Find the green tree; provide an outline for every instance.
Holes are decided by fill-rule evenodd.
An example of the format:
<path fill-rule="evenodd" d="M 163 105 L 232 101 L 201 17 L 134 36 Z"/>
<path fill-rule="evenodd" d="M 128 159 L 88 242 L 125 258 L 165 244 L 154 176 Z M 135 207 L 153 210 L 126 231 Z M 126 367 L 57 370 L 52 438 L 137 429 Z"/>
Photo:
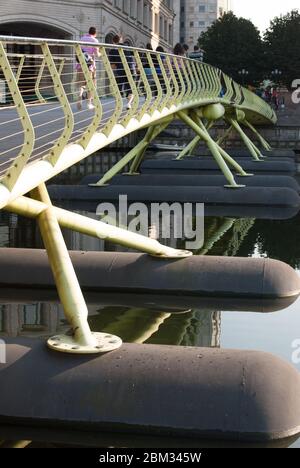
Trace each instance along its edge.
<path fill-rule="evenodd" d="M 263 64 L 263 43 L 259 31 L 252 22 L 243 18 L 239 18 L 232 13 L 234 12 L 229 12 L 214 22 L 206 32 L 202 33 L 199 39 L 199 46 L 205 50 L 205 54 L 204 61 L 214 66 L 218 67 L 238 82 L 242 83 L 249 84 L 261 81 L 264 75 Z M 247 71 L 248 75 L 243 77 L 238 73 L 243 69 Z"/>
<path fill-rule="evenodd" d="M 271 72 L 276 69 L 281 70 L 281 81 L 289 88 L 291 86 L 294 79 L 300 79 L 300 14 L 298 10 L 294 10 L 284 16 L 277 17 L 271 22 L 270 27 L 265 33 L 264 36 L 265 46 L 267 55 L 266 60 L 269 70 L 269 76 L 271 76 Z"/>

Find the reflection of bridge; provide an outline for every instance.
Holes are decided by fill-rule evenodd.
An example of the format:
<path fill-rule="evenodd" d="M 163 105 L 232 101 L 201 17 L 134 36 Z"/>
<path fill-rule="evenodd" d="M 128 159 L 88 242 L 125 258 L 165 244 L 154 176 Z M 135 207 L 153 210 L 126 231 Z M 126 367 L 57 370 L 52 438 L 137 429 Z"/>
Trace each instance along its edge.
<path fill-rule="evenodd" d="M 52 206 L 44 183 L 64 170 L 114 141 L 139 129 L 147 129 L 146 135 L 130 153 L 122 159 L 107 178 L 132 161 L 132 170 L 138 167 L 146 149 L 153 139 L 175 119 L 180 119 L 195 131 L 196 137 L 188 147 L 187 152 L 196 145 L 200 139 L 204 140 L 231 187 L 237 187 L 230 166 L 242 176 L 248 176 L 241 167 L 210 137 L 209 130 L 215 121 L 224 117 L 237 132 L 244 138 L 241 122 L 258 134 L 252 124 L 258 123 L 265 124 L 275 122 L 276 118 L 271 108 L 255 95 L 234 82 L 222 72 L 206 64 L 175 56 L 134 49 L 119 48 L 117 53 L 119 70 L 133 95 L 132 107 L 128 109 L 118 86 L 109 58 L 107 45 L 99 44 L 100 57 L 98 65 L 99 76 L 96 88 L 93 82 L 81 48 L 82 44 L 74 42 L 6 37 L 0 38 L 0 63 L 2 74 L 2 105 L 0 112 L 1 167 L 0 172 L 0 203 L 2 208 L 37 219 L 47 251 L 65 313 L 71 322 L 75 337 L 76 350 L 82 350 L 78 343 L 91 352 L 99 352 L 97 344 L 86 323 L 87 309 L 60 231 L 59 225 L 97 237 L 104 238 L 157 256 L 182 257 L 191 253 L 163 246 L 156 241 L 126 232 Z M 79 108 L 76 104 L 76 92 L 83 86 L 93 99 L 94 109 Z M 12 44 L 35 44 L 34 53 L 27 55 L 8 52 Z M 81 81 L 74 80 L 75 54 L 78 58 L 83 74 Z M 259 154 L 249 139 L 244 142 L 251 146 L 253 155 L 259 159 Z M 139 73 L 134 77 L 130 65 L 133 60 Z M 72 339 L 65 347 L 74 348 Z M 267 144 L 261 137 L 260 142 L 268 149 Z M 31 198 L 23 196 L 31 191 Z"/>
<path fill-rule="evenodd" d="M 108 333 L 117 333 L 128 342 L 145 342 L 155 344 L 165 344 L 208 347 L 216 347 L 220 346 L 221 320 L 221 313 L 218 311 L 194 309 L 184 314 L 170 314 L 162 308 L 161 312 L 149 311 L 139 309 L 115 308 L 89 304 L 89 322 L 94 330 L 102 330 Z M 0 334 L 11 336 L 47 336 L 68 331 L 68 326 L 64 320 L 62 307 L 55 303 L 40 303 L 14 304 L 3 304 L 0 308 Z M 243 240 L 254 223 L 254 219 L 232 219 L 206 218 L 205 227 L 205 239 L 207 240 L 199 253 L 217 255 L 236 255 Z M 93 244 L 90 238 L 68 231 L 66 239 L 67 246 L 71 250 L 100 250 L 105 249 L 105 242 L 99 239 Z M 0 230 L 0 245 L 9 240 L 8 246 L 13 247 L 36 246 L 36 244 L 24 245 L 25 239 L 20 244 L 13 234 L 10 238 L 8 232 L 14 232 L 16 225 L 16 220 L 10 218 L 5 220 L 6 226 L 0 226 L 7 229 Z M 18 219 L 17 224 L 22 223 L 18 230 L 24 232 L 26 239 L 35 239 L 39 246 L 39 242 L 35 225 L 24 223 L 25 219 Z M 93 216 L 92 212 L 85 215 Z M 116 246 L 118 251 L 122 248 Z"/>

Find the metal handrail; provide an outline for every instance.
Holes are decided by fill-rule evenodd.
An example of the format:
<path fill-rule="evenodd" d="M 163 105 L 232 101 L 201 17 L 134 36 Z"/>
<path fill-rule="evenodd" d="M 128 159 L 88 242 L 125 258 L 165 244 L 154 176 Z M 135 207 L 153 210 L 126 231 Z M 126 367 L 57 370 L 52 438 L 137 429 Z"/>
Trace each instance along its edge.
<path fill-rule="evenodd" d="M 209 104 L 220 103 L 227 108 L 243 110 L 250 124 L 255 122 L 254 118 L 263 123 L 276 122 L 275 113 L 268 104 L 248 90 L 237 84 L 220 70 L 202 62 L 168 53 L 121 45 L 115 46 L 110 44 L 40 38 L 0 36 L 3 51 L 0 57 L 0 72 L 5 73 L 4 84 L 7 103 L 0 108 L 0 207 L 11 201 L 13 194 L 20 195 L 35 187 L 23 181 L 26 171 L 26 180 L 31 180 L 35 186 L 119 138 L 140 128 L 148 127 L 185 109 L 196 109 Z M 79 79 L 76 73 L 78 50 L 86 47 L 97 47 L 102 55 L 96 59 L 97 73 L 97 85 L 91 81 L 88 68 L 83 69 Z M 97 116 L 76 104 L 76 92 L 86 86 L 88 93 L 99 96 Z M 28 44 L 39 46 L 36 53 L 22 54 L 6 49 L 7 45 Z M 127 109 L 125 101 L 120 91 L 120 85 L 122 81 L 129 86 L 128 92 L 134 93 L 134 110 Z M 114 72 L 109 55 L 111 49 L 117 49 L 117 62 L 122 64 L 122 75 Z M 138 69 L 134 76 L 129 66 L 128 52 L 132 55 Z M 71 50 L 57 51 L 57 46 L 66 47 Z M 51 167 L 45 172 L 44 168 L 50 163 Z M 31 134 L 31 145 L 26 137 Z M 137 76 L 141 77 L 139 83 L 135 82 Z M 36 167 L 38 163 L 42 166 L 41 171 Z M 219 93 L 225 85 L 223 96 Z M 73 155 L 65 156 L 72 151 Z M 32 171 L 35 177 L 29 176 Z"/>

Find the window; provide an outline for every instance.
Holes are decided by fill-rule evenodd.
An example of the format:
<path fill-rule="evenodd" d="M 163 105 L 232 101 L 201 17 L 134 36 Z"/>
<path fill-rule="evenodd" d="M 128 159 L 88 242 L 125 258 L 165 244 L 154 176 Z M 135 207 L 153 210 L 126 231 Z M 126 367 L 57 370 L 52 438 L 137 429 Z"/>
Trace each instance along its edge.
<path fill-rule="evenodd" d="M 143 13 L 143 9 L 142 0 L 137 0 L 137 20 L 141 23 L 142 23 Z"/>
<path fill-rule="evenodd" d="M 199 8 L 199 12 L 201 13 L 206 12 L 206 5 L 201 5 L 200 3 Z"/>
<path fill-rule="evenodd" d="M 5 307 L 6 306 L 2 305 L 0 307 L 0 332 L 4 332 L 5 330 L 5 322 L 4 315 Z"/>
<path fill-rule="evenodd" d="M 148 27 L 148 22 L 149 24 L 148 17 L 148 6 L 145 2 L 144 4 L 143 17 L 143 23 L 145 27 Z"/>
<path fill-rule="evenodd" d="M 173 25 L 169 24 L 168 29 L 168 41 L 171 45 L 173 42 L 173 31 L 172 26 Z"/>
<path fill-rule="evenodd" d="M 163 18 L 161 15 L 159 18 L 159 34 L 162 38 L 163 36 Z"/>
<path fill-rule="evenodd" d="M 199 27 L 204 27 L 205 25 L 205 21 L 199 21 L 198 24 Z"/>
<path fill-rule="evenodd" d="M 130 0 L 130 15 L 132 18 L 136 18 L 136 8 L 137 4 L 136 0 Z"/>
<path fill-rule="evenodd" d="M 194 27 L 194 22 L 192 20 L 190 23 L 190 27 Z"/>
<path fill-rule="evenodd" d="M 125 14 L 129 14 L 130 10 L 130 1 L 128 0 L 123 0 L 123 11 Z"/>
<path fill-rule="evenodd" d="M 154 30 L 155 34 L 158 34 L 159 30 L 159 20 L 158 15 L 159 14 L 155 13 L 155 26 Z"/>

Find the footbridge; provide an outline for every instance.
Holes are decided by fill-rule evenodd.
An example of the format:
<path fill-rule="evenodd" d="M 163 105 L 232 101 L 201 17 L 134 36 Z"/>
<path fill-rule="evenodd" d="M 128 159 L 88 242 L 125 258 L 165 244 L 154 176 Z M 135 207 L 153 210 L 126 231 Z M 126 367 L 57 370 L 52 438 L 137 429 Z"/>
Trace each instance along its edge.
<path fill-rule="evenodd" d="M 275 112 L 260 98 L 234 81 L 222 71 L 207 64 L 179 56 L 123 46 L 115 47 L 105 44 L 94 45 L 100 53 L 96 61 L 97 79 L 93 79 L 86 58 L 85 50 L 91 43 L 32 38 L 0 36 L 0 208 L 37 219 L 63 306 L 73 330 L 73 337 L 55 337 L 48 342 L 49 346 L 60 351 L 75 352 L 101 352 L 120 346 L 120 339 L 109 336 L 103 343 L 103 336 L 92 334 L 87 323 L 87 308 L 60 230 L 63 227 L 108 240 L 162 258 L 182 258 L 190 256 L 190 252 L 167 247 L 154 240 L 75 214 L 52 205 L 45 183 L 56 175 L 129 133 L 145 128 L 145 137 L 95 185 L 103 185 L 127 165 L 131 164 L 130 173 L 137 171 L 149 144 L 176 118 L 195 130 L 195 138 L 179 156 L 180 159 L 192 151 L 201 139 L 205 141 L 214 159 L 226 178 L 229 188 L 242 187 L 236 183 L 232 170 L 242 176 L 250 176 L 220 145 L 231 130 L 237 131 L 256 160 L 263 159 L 260 151 L 243 131 L 243 125 L 251 130 L 267 151 L 271 148 L 255 129 L 255 125 L 276 124 Z M 220 119 L 224 119 L 229 123 L 228 132 L 216 143 L 208 131 Z M 129 103 L 123 93 L 131 98 Z M 85 92 L 87 99 L 81 100 Z"/>

